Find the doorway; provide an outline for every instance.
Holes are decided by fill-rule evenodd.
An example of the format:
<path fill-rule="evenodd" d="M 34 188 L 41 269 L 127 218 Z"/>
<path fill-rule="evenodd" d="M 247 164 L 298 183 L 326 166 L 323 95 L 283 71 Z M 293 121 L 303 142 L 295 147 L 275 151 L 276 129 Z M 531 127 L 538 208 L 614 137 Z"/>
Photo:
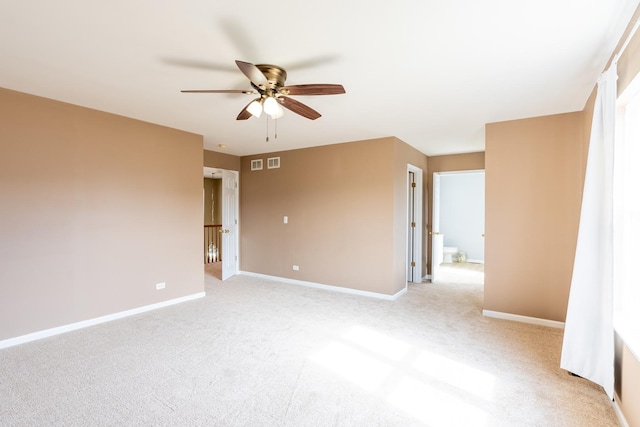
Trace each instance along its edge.
<path fill-rule="evenodd" d="M 484 170 L 470 170 L 468 171 L 437 172 L 433 174 L 433 190 L 431 244 L 431 282 L 464 283 L 483 285 L 484 281 Z"/>
<path fill-rule="evenodd" d="M 239 270 L 239 197 L 238 172 L 218 168 L 204 167 L 203 171 L 205 180 L 204 199 L 205 218 L 204 231 L 204 244 L 206 269 L 207 273 L 221 280 L 225 280 L 235 275 Z M 208 194 L 206 190 L 208 178 L 216 182 L 209 186 L 213 189 Z"/>

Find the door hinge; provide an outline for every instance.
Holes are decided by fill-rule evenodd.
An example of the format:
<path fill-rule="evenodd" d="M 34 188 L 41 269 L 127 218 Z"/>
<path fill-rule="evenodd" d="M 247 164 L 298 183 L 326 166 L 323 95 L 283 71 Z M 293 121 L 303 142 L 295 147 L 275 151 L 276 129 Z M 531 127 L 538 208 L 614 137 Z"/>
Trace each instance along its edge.
<path fill-rule="evenodd" d="M 416 265 L 414 261 L 411 262 L 411 267 L 415 267 Z"/>
<path fill-rule="evenodd" d="M 414 182 L 412 182 L 411 185 L 414 189 L 416 187 L 416 183 Z"/>
<path fill-rule="evenodd" d="M 416 223 L 414 222 L 412 222 L 411 225 L 412 228 L 415 228 L 416 227 Z"/>

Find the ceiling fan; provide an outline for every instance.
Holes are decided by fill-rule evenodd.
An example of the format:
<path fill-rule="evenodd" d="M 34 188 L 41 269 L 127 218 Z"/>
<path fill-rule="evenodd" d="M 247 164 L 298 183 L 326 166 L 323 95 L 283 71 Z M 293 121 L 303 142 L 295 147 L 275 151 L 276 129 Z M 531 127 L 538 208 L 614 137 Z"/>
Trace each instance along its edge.
<path fill-rule="evenodd" d="M 242 61 L 236 60 L 236 64 L 240 70 L 249 80 L 253 90 L 182 90 L 183 93 L 239 93 L 259 96 L 246 105 L 237 116 L 237 120 L 246 120 L 252 116 L 259 117 L 263 111 L 273 119 L 281 117 L 284 112 L 283 107 L 313 121 L 322 115 L 310 107 L 288 96 L 291 95 L 322 95 L 345 94 L 344 86 L 337 84 L 307 84 L 284 86 L 287 74 L 283 68 L 274 65 L 264 64 L 254 64 Z"/>

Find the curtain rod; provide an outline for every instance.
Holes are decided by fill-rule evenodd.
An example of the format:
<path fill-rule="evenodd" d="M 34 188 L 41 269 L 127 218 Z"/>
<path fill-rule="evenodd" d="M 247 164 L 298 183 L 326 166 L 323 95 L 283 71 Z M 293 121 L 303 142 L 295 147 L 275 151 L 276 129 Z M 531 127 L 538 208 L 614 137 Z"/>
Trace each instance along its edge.
<path fill-rule="evenodd" d="M 631 30 L 625 40 L 619 51 L 615 55 L 613 59 L 613 63 L 617 63 L 619 61 L 618 60 L 625 50 L 630 42 L 632 38 L 640 26 L 640 18 L 635 21 L 635 22 Z"/>

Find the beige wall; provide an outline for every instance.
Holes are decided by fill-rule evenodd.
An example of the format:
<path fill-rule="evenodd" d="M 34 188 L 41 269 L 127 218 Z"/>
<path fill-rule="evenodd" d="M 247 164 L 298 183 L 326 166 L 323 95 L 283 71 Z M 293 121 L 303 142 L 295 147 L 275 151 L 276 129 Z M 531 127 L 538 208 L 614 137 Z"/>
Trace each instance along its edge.
<path fill-rule="evenodd" d="M 214 190 L 214 180 L 211 178 L 203 178 L 203 201 L 204 199 L 203 208 L 204 208 L 203 215 L 203 225 L 209 225 L 214 224 L 214 213 L 212 209 L 212 194 Z"/>
<path fill-rule="evenodd" d="M 203 178 L 204 194 L 204 224 L 206 225 L 221 224 L 221 202 L 222 204 L 221 195 L 222 187 L 221 185 L 222 179 Z"/>
<path fill-rule="evenodd" d="M 474 153 L 467 153 L 450 155 L 432 156 L 428 157 L 427 193 L 431 199 L 433 193 L 433 173 L 440 172 L 462 171 L 475 170 L 485 170 L 485 152 L 476 152 Z M 429 241 L 427 257 L 428 270 L 431 271 L 431 244 L 428 234 L 431 230 L 433 212 L 431 207 L 433 200 L 429 199 L 427 203 L 428 208 L 427 229 L 426 237 Z"/>
<path fill-rule="evenodd" d="M 406 229 L 400 230 L 400 221 L 406 223 L 407 161 L 426 168 L 426 157 L 395 138 L 376 139 L 243 157 L 241 168 L 240 206 L 241 218 L 241 269 L 250 272 L 390 295 L 394 294 L 405 287 L 404 257 L 406 250 Z M 250 171 L 250 161 L 259 158 L 265 159 L 279 155 L 281 164 L 280 169 Z M 293 264 L 300 266 L 300 271 L 292 271 Z M 288 216 L 289 224 L 283 224 L 283 216 Z M 403 258 L 400 266 L 400 252 Z"/>
<path fill-rule="evenodd" d="M 206 167 L 210 167 L 217 168 L 234 171 L 240 171 L 240 157 L 223 153 L 208 150 L 204 150 L 203 157 L 203 165 Z"/>
<path fill-rule="evenodd" d="M 584 149 L 582 128 L 583 120 L 581 112 L 489 124 L 486 126 L 485 183 L 486 204 L 485 221 L 485 278 L 484 309 L 564 322 L 576 243 L 583 179 L 582 149 Z"/>
<path fill-rule="evenodd" d="M 640 363 L 621 338 L 616 335 L 615 364 L 615 399 L 620 407 L 630 427 L 636 427 L 640 426 L 640 405 L 638 405 L 640 394 Z"/>
<path fill-rule="evenodd" d="M 3 89 L 0 90 L 0 237 L 0 341 L 22 335 L 197 293 L 203 291 L 202 244 L 202 138 L 196 135 L 97 111 Z M 154 285 L 166 281 L 166 289 L 157 292 Z"/>

